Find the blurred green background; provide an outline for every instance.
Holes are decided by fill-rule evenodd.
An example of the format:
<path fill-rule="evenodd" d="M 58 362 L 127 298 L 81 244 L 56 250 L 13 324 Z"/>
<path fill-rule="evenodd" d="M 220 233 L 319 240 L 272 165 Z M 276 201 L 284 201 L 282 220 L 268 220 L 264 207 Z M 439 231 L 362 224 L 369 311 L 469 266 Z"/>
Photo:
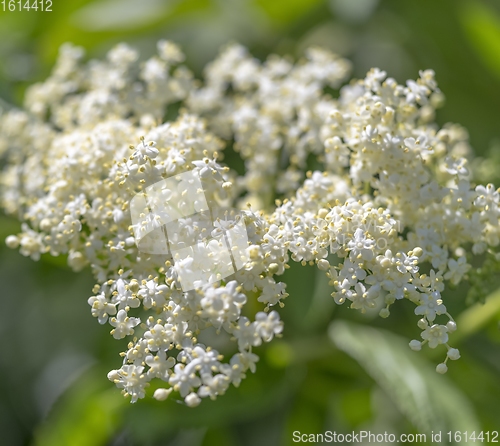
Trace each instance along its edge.
<path fill-rule="evenodd" d="M 420 336 L 411 303 L 395 305 L 389 320 L 334 306 L 325 277 L 312 267 L 293 266 L 284 276 L 290 295 L 281 313 L 285 322 L 285 337 L 257 350 L 261 358 L 256 373 L 216 401 L 205 401 L 197 409 L 188 409 L 172 400 L 161 404 L 149 398 L 131 406 L 106 379 L 107 371 L 119 365 L 117 342 L 91 316 L 87 301 L 94 281 L 89 271 L 76 274 L 67 269 L 65 259 L 45 256 L 37 264 L 2 246 L 0 250 L 0 282 L 2 286 L 0 321 L 0 432 L 2 445 L 72 446 L 249 445 L 293 445 L 292 432 L 319 433 L 330 430 L 340 433 L 363 430 L 394 433 L 438 432 L 457 431 L 500 431 L 500 293 L 493 293 L 484 304 L 465 305 L 466 285 L 447 292 L 444 296 L 449 311 L 458 317 L 459 330 L 449 341 L 461 350 L 462 359 L 451 364 L 445 377 L 434 373 L 435 365 L 445 357 L 445 348 L 414 353 L 406 346 L 409 340 Z M 125 41 L 140 49 L 145 57 L 155 52 L 155 41 L 163 37 L 177 41 L 188 55 L 188 64 L 199 77 L 204 65 L 215 56 L 220 45 L 236 40 L 248 46 L 255 56 L 263 59 L 270 53 L 300 55 L 306 46 L 320 44 L 354 61 L 354 77 L 361 77 L 371 67 L 378 66 L 400 82 L 417 77 L 419 69 L 433 68 L 448 103 L 437 115 L 438 123 L 457 122 L 468 128 L 482 182 L 500 179 L 500 2 L 481 0 L 166 0 L 54 1 L 53 12 L 2 12 L 0 3 L 0 100 L 20 106 L 26 86 L 48 75 L 60 44 L 71 41 L 86 48 L 90 57 L 100 57 L 117 42 Z M 1 239 L 19 230 L 18 222 L 1 216 Z"/>

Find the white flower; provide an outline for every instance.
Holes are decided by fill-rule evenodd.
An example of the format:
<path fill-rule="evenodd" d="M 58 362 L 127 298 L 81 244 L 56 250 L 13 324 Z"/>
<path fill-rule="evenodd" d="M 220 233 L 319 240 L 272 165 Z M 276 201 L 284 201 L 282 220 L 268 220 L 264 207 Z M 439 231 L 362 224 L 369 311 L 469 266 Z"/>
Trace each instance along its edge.
<path fill-rule="evenodd" d="M 153 58 L 145 62 L 141 74 L 141 78 L 150 83 L 166 80 L 168 75 L 166 65 L 163 61 Z M 145 153 L 141 153 L 144 155 Z"/>
<path fill-rule="evenodd" d="M 453 284 L 458 284 L 462 279 L 464 275 L 468 272 L 471 267 L 467 262 L 466 258 L 463 256 L 456 260 L 452 259 L 448 260 L 448 265 L 449 271 L 445 273 L 444 277 L 446 280 L 450 280 Z"/>
<path fill-rule="evenodd" d="M 165 381 L 168 381 L 169 374 L 169 370 L 175 365 L 175 359 L 171 357 L 167 357 L 165 351 L 160 351 L 154 356 L 150 355 L 146 357 L 145 362 L 150 368 L 147 373 L 151 376 L 159 378 Z"/>
<path fill-rule="evenodd" d="M 245 369 L 249 369 L 252 373 L 255 373 L 256 369 L 256 364 L 259 360 L 259 358 L 256 354 L 245 351 L 238 353 L 238 358 L 240 359 L 241 363 L 245 368 Z"/>
<path fill-rule="evenodd" d="M 435 324 L 429 327 L 428 327 L 421 333 L 421 337 L 428 342 L 430 348 L 436 348 L 437 345 L 446 343 L 448 340 L 448 330 L 446 326 L 442 325 Z"/>
<path fill-rule="evenodd" d="M 412 280 L 410 273 L 402 274 L 397 271 L 390 274 L 386 280 L 384 280 L 383 284 L 384 288 L 392 294 L 396 299 L 400 299 L 404 298 L 406 293 L 414 292 L 416 288 L 410 281 Z"/>
<path fill-rule="evenodd" d="M 349 284 L 353 286 L 357 284 L 357 282 L 365 279 L 367 275 L 366 271 L 359 266 L 359 263 L 352 262 L 351 260 L 347 259 L 343 264 L 341 269 L 338 275 L 338 278 L 343 281 L 345 278 L 349 283 Z"/>
<path fill-rule="evenodd" d="M 141 163 L 145 161 L 147 157 L 151 159 L 156 158 L 159 153 L 158 149 L 155 147 L 157 142 L 151 141 L 145 142 L 143 139 L 132 154 L 132 159 L 138 160 Z"/>
<path fill-rule="evenodd" d="M 144 333 L 144 339 L 146 340 L 149 350 L 153 352 L 162 349 L 167 349 L 174 340 L 174 333 L 172 324 L 167 324 L 163 325 L 159 324 L 155 324 L 152 328 Z"/>
<path fill-rule="evenodd" d="M 144 375 L 144 366 L 128 365 L 124 365 L 121 369 L 116 372 L 118 376 L 115 380 L 117 387 L 122 388 L 126 391 L 127 394 L 131 396 L 131 402 L 134 403 L 139 399 L 144 398 L 145 394 L 145 387 L 149 386 L 149 379 L 145 373 Z"/>
<path fill-rule="evenodd" d="M 201 382 L 200 378 L 195 374 L 193 366 L 181 364 L 176 364 L 174 368 L 174 373 L 170 377 L 169 382 L 172 386 L 174 390 L 180 393 L 181 397 L 186 397 L 192 390 L 192 389 L 200 386 Z"/>
<path fill-rule="evenodd" d="M 157 44 L 158 51 L 161 58 L 171 63 L 176 63 L 183 62 L 185 58 L 179 47 L 174 43 L 170 41 L 164 40 L 160 40 Z"/>
<path fill-rule="evenodd" d="M 256 325 L 256 333 L 266 342 L 270 342 L 273 338 L 275 334 L 280 334 L 283 330 L 283 324 L 280 320 L 279 313 L 276 311 L 272 311 L 268 314 L 264 312 L 258 312 L 255 317 L 256 317 L 255 323 Z"/>
<path fill-rule="evenodd" d="M 208 396 L 212 399 L 216 399 L 217 395 L 223 395 L 227 389 L 230 383 L 228 375 L 222 374 L 217 374 L 213 377 L 211 373 L 206 374 L 202 375 L 203 384 L 198 391 L 198 395 L 203 398 Z"/>
<path fill-rule="evenodd" d="M 113 298 L 112 298 L 114 305 L 118 304 L 118 310 L 125 309 L 126 307 L 133 308 L 138 308 L 141 303 L 128 284 L 120 277 L 116 282 L 116 292 L 113 293 Z"/>
<path fill-rule="evenodd" d="M 488 205 L 492 206 L 499 203 L 499 191 L 494 189 L 494 185 L 490 183 L 486 186 L 478 185 L 475 190 L 477 197 L 473 204 L 476 206 L 483 207 Z"/>
<path fill-rule="evenodd" d="M 144 365 L 143 363 L 150 352 L 148 348 L 147 342 L 143 339 L 141 339 L 134 345 L 129 344 L 129 350 L 127 351 L 125 356 L 128 361 L 136 365 Z"/>
<path fill-rule="evenodd" d="M 468 174 L 468 169 L 466 168 L 467 160 L 464 158 L 446 157 L 444 167 L 445 171 L 452 175 L 460 175 L 464 176 Z"/>
<path fill-rule="evenodd" d="M 117 315 L 117 316 L 110 319 L 110 323 L 114 328 L 111 333 L 115 339 L 121 339 L 129 335 L 133 335 L 134 331 L 133 327 L 137 326 L 140 322 L 140 319 L 135 317 L 128 317 L 126 310 L 120 310 Z"/>
<path fill-rule="evenodd" d="M 439 291 L 436 291 L 429 294 L 420 294 L 420 298 L 419 305 L 415 309 L 415 314 L 424 316 L 431 322 L 435 320 L 436 314 L 439 315 L 446 313 L 446 307 L 443 305 Z"/>
<path fill-rule="evenodd" d="M 169 288 L 165 285 L 158 285 L 157 280 L 147 280 L 141 288 L 137 295 L 142 297 L 145 308 L 156 307 L 161 307 L 165 302 L 166 293 Z"/>
<path fill-rule="evenodd" d="M 100 293 L 99 295 L 93 296 L 88 299 L 88 303 L 92 308 L 92 315 L 98 318 L 98 322 L 101 324 L 105 324 L 108 320 L 108 316 L 116 315 L 116 307 L 106 298 L 105 293 Z"/>
<path fill-rule="evenodd" d="M 236 387 L 240 386 L 241 381 L 245 376 L 245 372 L 247 368 L 251 368 L 243 363 L 242 358 L 240 354 L 236 354 L 230 360 L 229 364 L 220 364 L 219 368 L 221 372 L 228 376 L 231 383 Z M 253 371 L 255 371 L 255 367 L 253 367 Z"/>
<path fill-rule="evenodd" d="M 407 80 L 407 87 L 405 90 L 406 94 L 406 98 L 409 103 L 417 102 L 425 105 L 427 97 L 429 94 L 429 90 L 426 85 L 422 85 L 412 80 Z"/>
<path fill-rule="evenodd" d="M 262 293 L 257 300 L 271 306 L 276 305 L 282 298 L 287 296 L 285 289 L 286 285 L 283 283 L 276 283 L 273 279 L 269 277 L 263 280 L 266 282 L 259 284 L 262 289 Z"/>
<path fill-rule="evenodd" d="M 398 252 L 396 255 L 395 262 L 397 266 L 397 270 L 403 274 L 408 272 L 415 273 L 419 271 L 417 266 L 418 262 L 418 257 L 414 256 L 409 256 L 402 252 Z"/>
<path fill-rule="evenodd" d="M 374 308 L 376 304 L 376 299 L 379 295 L 380 289 L 380 285 L 375 285 L 371 287 L 367 290 L 363 284 L 357 283 L 355 287 L 355 292 L 350 294 L 349 298 L 352 302 L 351 308 L 357 309 L 361 310 L 362 313 L 366 312 L 367 309 Z"/>
<path fill-rule="evenodd" d="M 251 323 L 248 318 L 244 317 L 239 317 L 238 324 L 235 329 L 233 335 L 238 342 L 238 346 L 241 351 L 246 349 L 251 346 L 259 346 L 262 341 L 257 332 L 255 323 Z"/>
<path fill-rule="evenodd" d="M 359 228 L 355 231 L 353 239 L 347 244 L 347 248 L 350 252 L 350 259 L 353 261 L 359 260 L 370 261 L 374 257 L 373 250 L 374 240 L 368 239 L 361 228 Z"/>
<path fill-rule="evenodd" d="M 206 349 L 203 345 L 197 345 L 190 351 L 187 349 L 180 353 L 178 359 L 182 361 L 185 356 L 192 367 L 193 365 L 201 375 L 209 374 L 220 367 L 220 363 L 218 359 L 219 355 L 217 351 L 210 348 Z"/>
<path fill-rule="evenodd" d="M 429 154 L 429 155 L 433 153 L 433 151 L 431 147 L 427 145 L 427 139 L 425 136 L 421 136 L 416 139 L 412 137 L 407 138 L 404 140 L 405 146 L 412 150 L 418 151 L 424 154 Z"/>

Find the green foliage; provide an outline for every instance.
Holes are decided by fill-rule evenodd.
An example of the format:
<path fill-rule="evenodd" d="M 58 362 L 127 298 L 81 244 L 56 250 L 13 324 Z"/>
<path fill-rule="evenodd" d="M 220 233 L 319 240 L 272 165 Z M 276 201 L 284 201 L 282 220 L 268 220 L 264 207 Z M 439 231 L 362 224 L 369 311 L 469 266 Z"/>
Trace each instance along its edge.
<path fill-rule="evenodd" d="M 127 403 L 120 394 L 107 387 L 101 378 L 104 370 L 93 369 L 84 373 L 81 379 L 65 395 L 50 415 L 49 419 L 38 428 L 35 434 L 34 446 L 84 446 L 93 445 L 97 446 L 106 445 L 116 431 L 122 418 L 122 413 Z"/>
<path fill-rule="evenodd" d="M 461 22 L 468 39 L 486 66 L 492 74 L 500 78 L 500 15 L 495 9 L 480 1 L 475 2 L 467 2 L 462 4 L 460 12 Z"/>
<path fill-rule="evenodd" d="M 476 333 L 489 324 L 500 322 L 500 290 L 497 290 L 486 298 L 481 302 L 475 304 L 461 313 L 457 319 L 457 323 L 460 327 L 460 330 L 454 338 L 459 341 L 467 338 Z"/>
<path fill-rule="evenodd" d="M 468 273 L 470 288 L 467 295 L 467 303 L 471 304 L 475 302 L 480 302 L 484 303 L 486 297 L 495 290 L 499 286 L 500 270 L 500 258 L 498 261 L 493 255 L 487 255 L 480 267 L 474 268 Z"/>
<path fill-rule="evenodd" d="M 336 345 L 355 359 L 367 372 L 390 398 L 399 409 L 412 423 L 418 431 L 430 434 L 433 431 L 464 430 L 471 431 L 478 430 L 480 425 L 465 396 L 445 377 L 435 373 L 434 367 L 408 348 L 406 340 L 383 330 L 340 321 L 335 321 L 330 328 L 330 336 Z"/>

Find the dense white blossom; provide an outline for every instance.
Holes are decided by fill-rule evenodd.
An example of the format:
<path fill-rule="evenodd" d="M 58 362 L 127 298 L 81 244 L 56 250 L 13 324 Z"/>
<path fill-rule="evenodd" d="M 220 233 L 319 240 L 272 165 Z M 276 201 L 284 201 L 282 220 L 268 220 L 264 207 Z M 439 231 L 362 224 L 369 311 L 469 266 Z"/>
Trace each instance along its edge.
<path fill-rule="evenodd" d="M 7 237 L 6 244 L 37 261 L 43 253 L 67 254 L 69 267 L 77 271 L 89 265 L 98 281 L 88 302 L 99 324 L 110 323 L 114 339 L 129 339 L 121 367 L 107 375 L 133 402 L 144 397 L 150 381 L 156 379 L 167 387 L 155 390 L 153 397 L 164 401 L 173 390 L 192 408 L 205 398 L 224 394 L 231 384 L 238 386 L 248 371 L 255 372 L 258 358 L 253 349 L 281 334 L 284 328 L 278 312 L 288 294 L 279 278 L 292 261 L 315 265 L 329 277 L 335 302 L 365 312 L 375 309 L 385 318 L 397 300 L 414 306 L 422 339 L 409 342 L 413 350 L 445 344 L 447 351 L 445 362 L 436 366 L 439 373 L 447 372 L 446 361 L 459 359 L 459 351 L 448 345 L 448 338 L 457 328 L 441 297 L 447 281 L 454 285 L 467 278 L 471 265 L 465 248 L 471 246 L 471 253 L 497 256 L 500 239 L 499 192 L 491 185 L 474 185 L 465 154 L 470 151 L 465 130 L 450 123 L 440 128 L 432 121 L 434 98 L 441 95 L 432 70 L 421 71 L 418 79 L 402 85 L 375 68 L 364 79 L 345 84 L 351 64 L 325 50 L 311 47 L 297 64 L 275 55 L 260 63 L 240 45 L 230 45 L 206 68 L 204 80 L 196 81 L 184 65 L 184 54 L 172 42 L 160 41 L 157 55 L 141 63 L 137 51 L 121 43 L 102 61 L 83 62 L 83 50 L 66 44 L 49 79 L 28 89 L 24 110 L 10 110 L 0 115 L 0 153 L 8 160 L 1 177 L 3 209 L 23 220 L 21 233 Z M 160 250 L 162 216 L 140 211 L 138 221 L 133 221 L 133 198 L 159 182 L 189 171 L 199 177 L 209 209 L 226 206 L 240 207 L 248 238 L 244 245 L 231 246 L 233 259 L 243 267 L 223 272 L 224 242 L 212 237 L 201 249 L 207 256 L 190 255 L 182 259 L 167 252 L 143 249 L 148 243 Z M 227 359 L 201 340 L 210 329 L 235 341 L 236 353 Z M 223 164 L 225 141 L 232 141 L 246 168 L 242 176 Z M 198 223 L 188 215 L 168 242 L 175 244 L 199 229 Z M 207 270 L 207 281 L 193 281 L 190 289 L 182 287 L 190 273 Z M 222 237 L 231 222 L 219 218 L 211 236 Z M 180 195 L 192 197 L 199 191 L 187 182 L 180 184 Z M 182 102 L 177 118 L 163 123 L 164 116 Z M 306 171 L 310 156 L 317 160 L 315 171 Z M 326 92 L 341 88 L 337 98 Z M 420 273 L 422 263 L 430 273 Z M 259 308 L 254 315 L 246 307 Z M 171 196 L 158 195 L 164 202 Z"/>

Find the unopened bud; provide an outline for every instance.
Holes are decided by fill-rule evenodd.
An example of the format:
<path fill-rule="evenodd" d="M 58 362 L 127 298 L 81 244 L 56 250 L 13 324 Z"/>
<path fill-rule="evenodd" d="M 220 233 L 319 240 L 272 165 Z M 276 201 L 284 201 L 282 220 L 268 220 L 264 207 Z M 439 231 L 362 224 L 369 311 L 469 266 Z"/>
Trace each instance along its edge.
<path fill-rule="evenodd" d="M 107 378 L 111 381 L 113 382 L 117 379 L 120 379 L 120 376 L 117 370 L 112 370 L 107 374 Z"/>
<path fill-rule="evenodd" d="M 275 274 L 277 273 L 279 269 L 279 265 L 276 263 L 271 263 L 269 266 L 269 271 L 271 274 Z"/>
<path fill-rule="evenodd" d="M 453 321 L 449 321 L 446 325 L 447 328 L 449 332 L 453 332 L 456 331 L 457 327 L 456 323 Z"/>
<path fill-rule="evenodd" d="M 329 270 L 330 266 L 329 261 L 325 259 L 322 259 L 318 261 L 318 268 L 323 271 L 325 271 Z"/>
<path fill-rule="evenodd" d="M 447 353 L 447 356 L 452 360 L 457 360 L 460 358 L 460 354 L 458 349 L 452 348 L 450 348 Z"/>
<path fill-rule="evenodd" d="M 188 395 L 187 395 L 185 399 L 185 403 L 190 407 L 195 407 L 199 405 L 201 401 L 201 398 L 195 393 L 193 392 Z"/>
<path fill-rule="evenodd" d="M 423 251 L 422 248 L 418 247 L 417 247 L 413 249 L 413 255 L 417 257 L 421 257 L 423 255 Z"/>
<path fill-rule="evenodd" d="M 438 364 L 436 368 L 436 372 L 440 373 L 441 374 L 445 374 L 447 371 L 448 369 L 446 365 L 447 364 L 441 363 L 439 364 Z"/>
<path fill-rule="evenodd" d="M 166 389 L 164 388 L 159 388 L 154 392 L 153 397 L 154 398 L 159 401 L 163 401 L 167 399 L 171 392 L 172 392 L 173 388 Z"/>
<path fill-rule="evenodd" d="M 422 344 L 420 341 L 416 340 L 412 340 L 409 344 L 410 348 L 414 351 L 419 351 L 421 350 Z"/>
<path fill-rule="evenodd" d="M 8 248 L 15 249 L 19 246 L 19 241 L 18 237 L 14 235 L 11 235 L 6 238 L 5 242 Z"/>

